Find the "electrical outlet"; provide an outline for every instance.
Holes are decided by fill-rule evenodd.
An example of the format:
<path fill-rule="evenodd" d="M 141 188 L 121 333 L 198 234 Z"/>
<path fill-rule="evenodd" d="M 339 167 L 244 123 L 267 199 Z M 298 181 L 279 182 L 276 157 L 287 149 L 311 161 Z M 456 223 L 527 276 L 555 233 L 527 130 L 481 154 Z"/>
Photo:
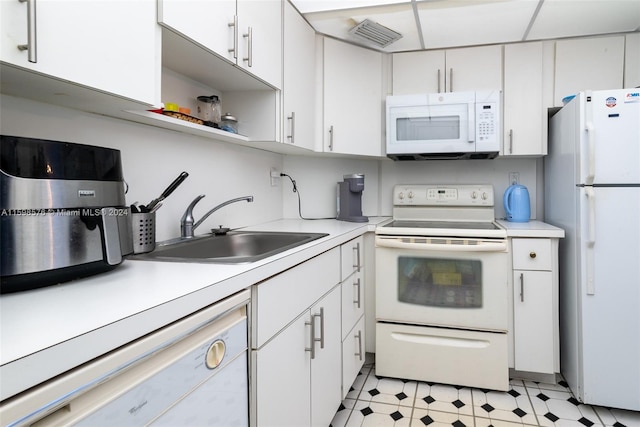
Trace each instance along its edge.
<path fill-rule="evenodd" d="M 270 182 L 272 187 L 278 186 L 278 184 L 280 180 L 280 172 L 277 168 L 273 167 L 270 170 Z"/>
<path fill-rule="evenodd" d="M 519 172 L 510 172 L 509 175 L 509 185 L 519 184 Z"/>

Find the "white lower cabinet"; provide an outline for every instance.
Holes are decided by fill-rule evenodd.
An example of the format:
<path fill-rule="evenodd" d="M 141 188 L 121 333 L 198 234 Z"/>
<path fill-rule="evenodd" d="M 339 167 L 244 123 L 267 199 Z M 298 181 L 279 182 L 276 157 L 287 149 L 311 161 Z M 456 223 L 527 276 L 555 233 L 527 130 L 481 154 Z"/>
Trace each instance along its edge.
<path fill-rule="evenodd" d="M 340 248 L 335 248 L 310 260 L 254 286 L 252 292 L 252 349 L 251 386 L 252 406 L 251 425 L 263 427 L 275 426 L 279 427 L 324 426 L 329 425 L 342 400 L 342 344 L 340 266 Z"/>
<path fill-rule="evenodd" d="M 345 337 L 342 344 L 342 400 L 346 397 L 365 360 L 365 319 L 363 315 L 353 328 Z"/>
<path fill-rule="evenodd" d="M 558 239 L 540 238 L 512 238 L 513 259 L 514 355 L 514 368 L 519 371 L 547 374 L 559 373 L 559 316 L 558 293 L 558 272 L 557 263 Z"/>

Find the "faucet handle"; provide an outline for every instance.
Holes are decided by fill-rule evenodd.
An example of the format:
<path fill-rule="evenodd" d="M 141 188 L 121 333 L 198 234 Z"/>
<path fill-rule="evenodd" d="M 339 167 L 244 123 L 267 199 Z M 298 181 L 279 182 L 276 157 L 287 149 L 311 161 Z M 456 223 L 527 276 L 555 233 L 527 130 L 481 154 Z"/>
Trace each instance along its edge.
<path fill-rule="evenodd" d="M 181 237 L 193 237 L 193 225 L 195 221 L 193 214 L 193 210 L 195 206 L 205 195 L 201 194 L 196 197 L 188 206 L 185 211 L 182 217 L 180 222 L 181 230 Z"/>

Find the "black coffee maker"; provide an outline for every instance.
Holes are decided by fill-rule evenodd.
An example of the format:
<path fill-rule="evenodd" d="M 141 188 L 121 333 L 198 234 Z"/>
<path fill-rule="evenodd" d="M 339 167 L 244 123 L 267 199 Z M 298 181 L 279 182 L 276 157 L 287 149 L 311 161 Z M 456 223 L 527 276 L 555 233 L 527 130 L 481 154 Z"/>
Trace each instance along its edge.
<path fill-rule="evenodd" d="M 337 193 L 337 220 L 353 222 L 368 222 L 368 217 L 362 215 L 362 193 L 364 189 L 364 174 L 351 174 L 343 176 L 344 182 L 338 182 Z"/>

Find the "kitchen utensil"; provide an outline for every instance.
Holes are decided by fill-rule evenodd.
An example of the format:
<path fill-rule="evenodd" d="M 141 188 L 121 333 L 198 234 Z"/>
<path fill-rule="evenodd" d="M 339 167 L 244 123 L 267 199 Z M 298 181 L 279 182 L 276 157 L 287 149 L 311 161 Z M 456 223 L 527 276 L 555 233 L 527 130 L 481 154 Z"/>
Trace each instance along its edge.
<path fill-rule="evenodd" d="M 143 207 L 148 212 L 154 211 L 154 207 L 172 193 L 188 176 L 188 173 L 184 170 L 163 192 L 159 197 L 151 201 L 146 207 L 140 206 L 141 211 L 143 211 Z"/>
<path fill-rule="evenodd" d="M 221 119 L 221 109 L 219 97 L 215 95 L 209 96 L 197 96 L 197 105 L 198 117 L 205 121 L 205 122 L 220 123 Z"/>
<path fill-rule="evenodd" d="M 227 113 L 221 117 L 220 129 L 230 132 L 238 134 L 238 123 L 237 118 L 233 116 L 229 113 Z"/>
<path fill-rule="evenodd" d="M 528 189 L 524 185 L 514 184 L 507 188 L 503 197 L 504 208 L 506 212 L 506 220 L 512 222 L 528 222 L 530 217 L 530 202 Z"/>

